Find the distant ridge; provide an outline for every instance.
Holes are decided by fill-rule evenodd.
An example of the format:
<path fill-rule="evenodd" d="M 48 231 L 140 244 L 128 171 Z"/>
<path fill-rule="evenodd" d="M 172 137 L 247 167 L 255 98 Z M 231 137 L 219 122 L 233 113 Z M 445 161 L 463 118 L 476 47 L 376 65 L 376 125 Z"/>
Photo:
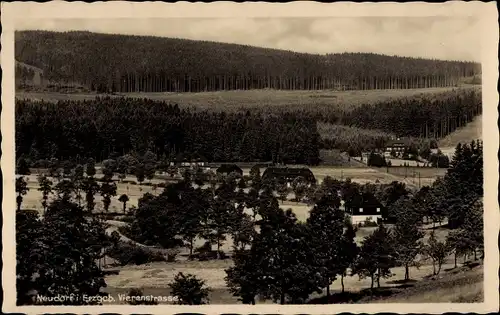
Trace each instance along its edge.
<path fill-rule="evenodd" d="M 84 31 L 57 32 L 43 31 L 17 31 L 16 36 L 15 56 L 17 60 L 43 69 L 50 80 L 78 82 L 98 90 L 135 91 L 164 91 L 191 92 L 219 90 L 270 88 L 295 90 L 312 89 L 381 89 L 453 86 L 459 79 L 480 73 L 480 65 L 475 63 L 380 55 L 371 53 L 313 54 L 235 44 L 149 36 L 103 34 Z"/>

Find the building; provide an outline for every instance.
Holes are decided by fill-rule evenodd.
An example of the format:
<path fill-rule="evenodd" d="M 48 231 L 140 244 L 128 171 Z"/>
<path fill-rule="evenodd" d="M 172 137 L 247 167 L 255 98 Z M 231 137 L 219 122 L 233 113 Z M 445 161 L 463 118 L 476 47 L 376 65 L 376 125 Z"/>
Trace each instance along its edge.
<path fill-rule="evenodd" d="M 285 182 L 289 187 L 291 184 L 297 177 L 303 177 L 308 184 L 311 185 L 316 184 L 316 180 L 311 170 L 307 168 L 299 168 L 277 167 L 268 167 L 264 172 L 262 176 L 262 180 L 275 180 L 279 182 Z"/>
<path fill-rule="evenodd" d="M 380 222 L 383 218 L 383 214 L 385 213 L 385 209 L 381 203 L 370 193 L 364 193 L 354 197 L 348 202 L 343 202 L 342 205 L 347 213 L 349 214 L 351 220 L 351 224 L 356 225 L 362 225 L 370 221 L 376 223 Z"/>
<path fill-rule="evenodd" d="M 407 140 L 398 138 L 396 139 L 389 140 L 385 147 L 384 157 L 389 158 L 393 156 L 392 152 L 394 152 L 394 155 L 399 158 L 402 158 L 405 151 L 409 149 L 409 144 Z"/>
<path fill-rule="evenodd" d="M 243 175 L 243 171 L 241 168 L 234 164 L 222 164 L 221 166 L 217 168 L 216 173 L 219 174 L 228 175 L 232 173 L 236 173 L 240 175 Z"/>
<path fill-rule="evenodd" d="M 176 158 L 170 161 L 169 164 L 171 166 L 175 166 L 181 169 L 189 168 L 193 168 L 197 167 L 201 168 L 205 170 L 209 170 L 210 168 L 207 161 L 202 157 L 200 156 L 193 156 L 189 158 L 187 157 L 182 156 L 182 154 L 179 154 Z"/>

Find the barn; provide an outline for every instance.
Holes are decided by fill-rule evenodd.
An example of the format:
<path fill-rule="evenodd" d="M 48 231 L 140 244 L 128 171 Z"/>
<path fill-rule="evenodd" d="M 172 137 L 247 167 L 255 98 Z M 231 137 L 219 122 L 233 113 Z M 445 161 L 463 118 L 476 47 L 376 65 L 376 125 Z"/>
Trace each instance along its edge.
<path fill-rule="evenodd" d="M 385 208 L 372 193 L 363 193 L 358 195 L 357 195 L 352 198 L 344 203 L 344 207 L 346 212 L 350 215 L 351 224 L 356 225 L 362 225 L 366 222 L 369 221 L 377 223 L 381 221 L 385 212 Z"/>

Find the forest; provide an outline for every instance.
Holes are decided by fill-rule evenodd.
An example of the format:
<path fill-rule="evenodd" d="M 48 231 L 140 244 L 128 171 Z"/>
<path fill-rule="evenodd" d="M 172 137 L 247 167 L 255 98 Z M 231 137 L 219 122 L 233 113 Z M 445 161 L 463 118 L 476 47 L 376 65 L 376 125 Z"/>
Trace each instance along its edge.
<path fill-rule="evenodd" d="M 91 157 L 99 162 L 110 157 L 114 153 L 121 155 L 134 152 L 142 154 L 149 150 L 160 156 L 174 157 L 180 154 L 189 159 L 193 155 L 201 156 L 208 161 L 284 161 L 291 163 L 317 164 L 319 153 L 319 137 L 314 120 L 309 117 L 293 113 L 286 113 L 280 116 L 265 116 L 249 113 L 232 113 L 194 112 L 188 109 L 181 109 L 177 106 L 145 99 L 129 99 L 101 98 L 93 101 L 48 103 L 44 102 L 18 101 L 16 108 L 16 152 L 19 157 L 25 155 L 35 160 L 55 158 L 62 159 L 82 159 Z"/>
<path fill-rule="evenodd" d="M 100 162 L 114 155 L 124 155 L 130 153 L 144 154 L 148 150 L 163 158 L 171 158 L 180 154 L 189 159 L 192 155 L 202 156 L 206 161 L 229 162 L 272 161 L 293 164 L 318 165 L 320 149 L 338 149 L 356 155 L 363 151 L 383 148 L 387 140 L 394 136 L 411 137 L 418 139 L 438 139 L 443 137 L 469 122 L 481 112 L 481 93 L 474 90 L 459 90 L 435 95 L 391 100 L 369 105 L 362 105 L 346 112 L 346 106 L 313 108 L 306 107 L 283 112 L 270 109 L 247 109 L 243 107 L 236 111 L 199 110 L 191 108 L 182 108 L 175 104 L 145 99 L 103 97 L 88 101 L 60 101 L 56 103 L 28 100 L 16 100 L 15 116 L 16 122 L 16 151 L 18 156 L 35 160 L 56 158 L 62 160 L 72 160 L 92 158 Z M 414 143 L 423 143 L 416 139 Z"/>
<path fill-rule="evenodd" d="M 51 81 L 62 83 L 78 83 L 100 92 L 189 92 L 261 89 L 311 90 L 328 89 L 351 90 L 382 89 L 404 89 L 455 86 L 460 78 L 473 76 L 481 73 L 480 64 L 470 62 L 448 61 L 381 55 L 369 53 L 350 53 L 319 55 L 233 44 L 156 37 L 103 34 L 79 31 L 63 32 L 37 31 L 17 31 L 15 37 L 15 59 L 43 69 L 45 78 Z"/>

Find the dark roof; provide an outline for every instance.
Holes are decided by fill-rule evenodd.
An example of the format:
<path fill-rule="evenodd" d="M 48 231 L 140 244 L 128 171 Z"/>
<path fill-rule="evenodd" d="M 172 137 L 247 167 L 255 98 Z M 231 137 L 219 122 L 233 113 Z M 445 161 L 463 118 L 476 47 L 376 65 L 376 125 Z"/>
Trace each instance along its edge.
<path fill-rule="evenodd" d="M 311 170 L 307 168 L 299 168 L 277 167 L 270 167 L 265 170 L 262 176 L 263 179 L 270 178 L 268 177 L 290 180 L 292 180 L 300 176 L 305 178 L 305 180 L 311 182 L 315 182 L 316 180 Z"/>
<path fill-rule="evenodd" d="M 409 146 L 409 140 L 405 138 L 401 138 L 399 139 L 391 139 L 387 141 L 386 145 L 387 147 L 391 147 L 395 145 L 400 145 Z"/>
<path fill-rule="evenodd" d="M 234 164 L 223 164 L 215 171 L 218 173 L 225 173 L 229 174 L 233 172 L 235 172 L 241 174 L 243 173 L 242 169 L 236 165 Z"/>
<path fill-rule="evenodd" d="M 207 162 L 206 158 L 201 155 L 196 153 L 189 155 L 185 155 L 182 153 L 180 153 L 176 155 L 176 157 L 172 160 L 175 162 Z"/>
<path fill-rule="evenodd" d="M 349 201 L 345 203 L 345 209 L 353 215 L 381 215 L 384 211 L 384 207 L 380 202 L 373 194 L 369 193 L 361 193 L 363 194 L 356 195 Z M 363 212 L 358 211 L 362 208 Z M 378 207 L 379 211 L 376 211 Z"/>

